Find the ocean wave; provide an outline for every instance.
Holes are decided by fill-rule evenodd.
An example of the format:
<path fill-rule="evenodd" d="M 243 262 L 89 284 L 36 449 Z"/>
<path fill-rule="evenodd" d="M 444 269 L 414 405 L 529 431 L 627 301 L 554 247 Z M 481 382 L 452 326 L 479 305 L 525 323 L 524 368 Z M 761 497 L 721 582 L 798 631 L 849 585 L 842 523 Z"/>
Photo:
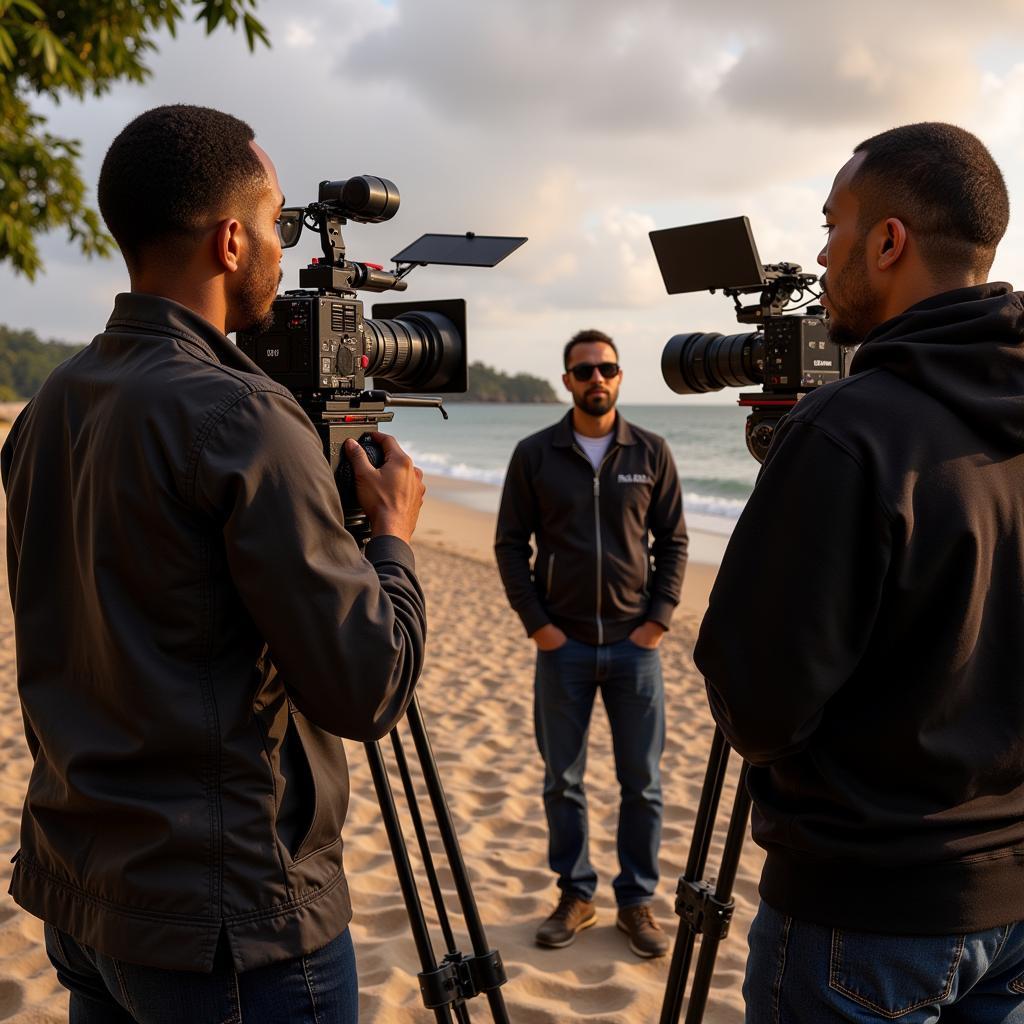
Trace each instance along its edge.
<path fill-rule="evenodd" d="M 487 469 L 452 459 L 448 454 L 420 450 L 406 439 L 402 439 L 400 443 L 405 451 L 411 456 L 418 467 L 428 474 L 479 483 L 500 488 L 504 481 L 505 469 Z M 686 513 L 734 521 L 738 518 L 745 504 L 745 500 L 725 495 L 710 494 L 687 489 L 684 483 L 684 508 Z M 732 486 L 722 488 L 735 491 L 737 485 L 732 481 L 723 480 L 719 483 Z"/>
<path fill-rule="evenodd" d="M 696 493 L 684 490 L 684 514 L 692 513 L 737 520 L 745 505 L 745 501 L 729 498 Z"/>
<path fill-rule="evenodd" d="M 504 481 L 505 469 L 486 469 L 470 465 L 460 461 L 453 461 L 448 454 L 422 451 L 405 439 L 401 439 L 399 443 L 416 464 L 424 473 L 481 483 L 501 487 Z"/>

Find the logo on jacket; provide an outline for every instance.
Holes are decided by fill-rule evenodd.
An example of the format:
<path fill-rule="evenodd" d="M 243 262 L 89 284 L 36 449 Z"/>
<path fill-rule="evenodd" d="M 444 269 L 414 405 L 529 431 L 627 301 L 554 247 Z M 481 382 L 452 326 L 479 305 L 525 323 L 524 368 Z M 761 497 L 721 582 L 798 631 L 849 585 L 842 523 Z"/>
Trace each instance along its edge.
<path fill-rule="evenodd" d="M 621 484 L 649 484 L 653 482 L 651 477 L 644 473 L 626 474 L 620 473 L 617 477 L 617 482 Z"/>

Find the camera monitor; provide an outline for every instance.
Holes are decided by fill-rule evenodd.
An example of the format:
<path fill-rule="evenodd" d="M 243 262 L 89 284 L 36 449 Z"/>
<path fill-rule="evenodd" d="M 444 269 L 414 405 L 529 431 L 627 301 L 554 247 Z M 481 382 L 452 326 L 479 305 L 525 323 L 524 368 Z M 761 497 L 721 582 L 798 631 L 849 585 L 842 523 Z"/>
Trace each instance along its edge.
<path fill-rule="evenodd" d="M 764 284 L 766 279 L 747 216 L 740 216 L 721 220 L 653 231 L 649 235 L 668 294 L 718 289 L 752 289 Z"/>
<path fill-rule="evenodd" d="M 528 239 L 524 237 L 477 235 L 471 231 L 464 234 L 425 234 L 393 257 L 394 263 L 464 266 L 493 267 L 522 245 Z"/>

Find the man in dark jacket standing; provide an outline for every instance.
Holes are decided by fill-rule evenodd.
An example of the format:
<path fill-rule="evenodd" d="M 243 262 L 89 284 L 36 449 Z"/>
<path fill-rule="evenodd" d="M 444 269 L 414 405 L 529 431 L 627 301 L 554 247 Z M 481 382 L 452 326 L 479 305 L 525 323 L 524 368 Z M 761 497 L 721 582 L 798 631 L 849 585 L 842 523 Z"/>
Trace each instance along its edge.
<path fill-rule="evenodd" d="M 614 342 L 600 331 L 583 331 L 565 345 L 563 381 L 575 405 L 561 421 L 519 443 L 510 462 L 499 511 L 495 551 L 508 598 L 537 647 L 535 687 L 535 734 L 545 765 L 544 801 L 549 830 L 549 861 L 562 893 L 556 909 L 537 931 L 537 943 L 551 948 L 569 945 L 578 931 L 597 922 L 593 902 L 597 879 L 587 849 L 587 808 L 583 782 L 589 720 L 599 690 L 611 724 L 617 775 L 622 790 L 617 845 L 621 872 L 613 882 L 618 908 L 617 924 L 639 957 L 663 956 L 668 944 L 649 907 L 657 883 L 662 811 L 659 763 L 664 744 L 664 698 L 658 646 L 680 596 L 687 546 L 680 487 L 672 455 L 663 439 L 629 423 L 614 409 L 622 377 Z M 531 569 L 531 537 L 537 551 Z"/>
<path fill-rule="evenodd" d="M 281 250 L 275 228 L 284 201 L 273 166 L 246 124 L 212 109 L 178 106 L 150 110 L 125 127 L 106 155 L 99 182 L 99 207 L 127 262 L 132 291 L 118 296 L 104 333 L 53 373 L 16 422 L 1 457 L 8 507 L 8 571 L 15 618 L 19 691 L 33 764 L 11 892 L 18 904 L 46 921 L 47 950 L 71 998 L 71 1020 L 82 1022 L 353 1022 L 358 997 L 340 835 L 349 793 L 342 737 L 377 739 L 400 720 L 420 671 L 425 634 L 424 604 L 409 545 L 424 491 L 417 471 L 390 438 L 379 472 L 353 449 L 360 499 L 374 530 L 364 556 L 346 529 L 336 486 L 313 426 L 293 397 L 246 358 L 224 335 L 264 323 L 279 284 Z"/>
<path fill-rule="evenodd" d="M 767 852 L 745 983 L 748 1022 L 1024 1022 L 1024 532 L 1024 301 L 1005 284 L 985 282 L 1010 209 L 1002 176 L 985 147 L 967 131 L 945 124 L 917 124 L 887 131 L 862 143 L 837 176 L 825 206 L 827 241 L 819 259 L 834 340 L 859 347 L 850 378 L 808 394 L 781 426 L 725 555 L 694 655 L 726 739 L 750 762 L 754 838 Z"/>

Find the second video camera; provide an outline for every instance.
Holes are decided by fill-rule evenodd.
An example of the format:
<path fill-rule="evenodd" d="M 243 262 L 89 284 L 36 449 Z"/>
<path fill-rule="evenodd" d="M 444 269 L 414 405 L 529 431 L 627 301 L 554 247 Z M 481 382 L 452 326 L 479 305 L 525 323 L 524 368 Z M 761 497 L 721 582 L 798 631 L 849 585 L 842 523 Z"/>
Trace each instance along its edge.
<path fill-rule="evenodd" d="M 829 340 L 824 309 L 810 304 L 802 315 L 786 314 L 786 308 L 819 297 L 811 288 L 818 279 L 793 263 L 761 264 L 747 217 L 739 217 L 650 232 L 650 237 L 668 293 L 720 290 L 733 299 L 737 322 L 757 325 L 761 330 L 729 335 L 702 331 L 673 336 L 661 354 L 664 381 L 677 393 L 705 393 L 726 387 L 763 386 L 762 392 L 742 394 L 738 404 L 751 409 L 746 426 L 747 448 L 758 461 L 764 461 L 778 422 L 806 392 L 847 375 L 845 350 Z M 758 302 L 743 306 L 741 296 L 758 294 Z"/>

